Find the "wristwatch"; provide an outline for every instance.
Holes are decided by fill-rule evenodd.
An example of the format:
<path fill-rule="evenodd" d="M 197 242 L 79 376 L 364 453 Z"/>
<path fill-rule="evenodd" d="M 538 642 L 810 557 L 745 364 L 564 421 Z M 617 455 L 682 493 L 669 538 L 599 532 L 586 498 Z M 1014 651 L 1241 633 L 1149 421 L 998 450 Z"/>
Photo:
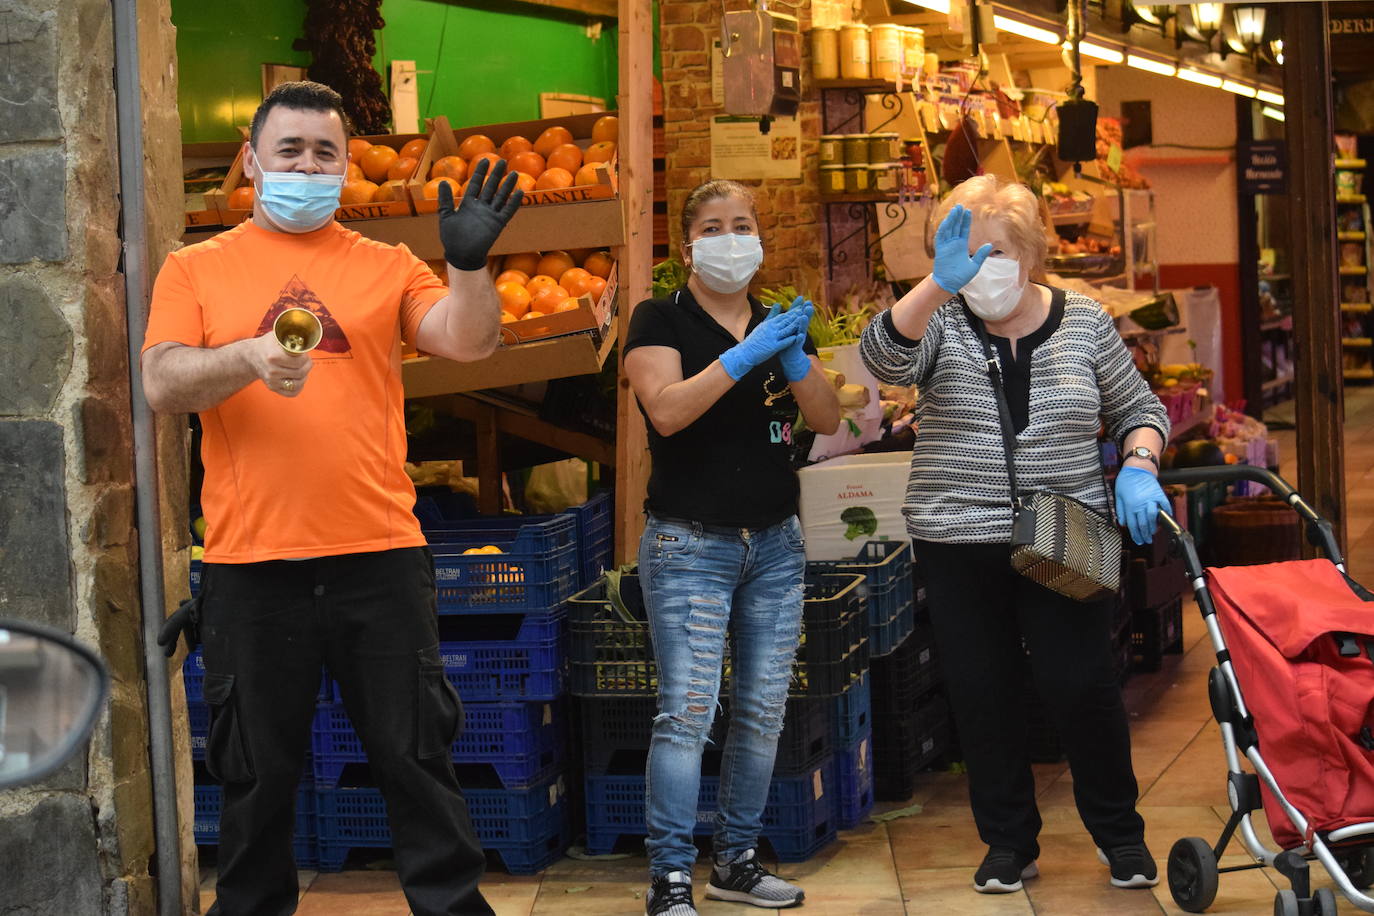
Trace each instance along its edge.
<path fill-rule="evenodd" d="M 1132 457 L 1150 461 L 1158 470 L 1160 466 L 1158 456 L 1148 448 L 1143 446 L 1138 446 L 1129 450 L 1126 455 L 1127 459 Z"/>

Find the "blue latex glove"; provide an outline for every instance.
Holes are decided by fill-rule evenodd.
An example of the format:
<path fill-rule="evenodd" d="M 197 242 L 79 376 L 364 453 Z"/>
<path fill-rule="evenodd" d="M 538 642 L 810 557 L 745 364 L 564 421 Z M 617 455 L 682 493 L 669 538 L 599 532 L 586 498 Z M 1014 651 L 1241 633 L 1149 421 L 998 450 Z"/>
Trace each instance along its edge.
<path fill-rule="evenodd" d="M 955 205 L 941 223 L 934 240 L 934 257 L 933 276 L 938 286 L 952 296 L 973 279 L 992 250 L 991 244 L 984 244 L 970 257 L 968 250 L 972 217 L 971 211 L 961 205 Z"/>
<path fill-rule="evenodd" d="M 790 383 L 800 381 L 808 375 L 812 367 L 809 356 L 804 352 L 803 345 L 806 339 L 806 332 L 814 312 L 814 305 L 799 295 L 793 301 L 787 313 L 790 317 L 794 313 L 798 313 L 797 319 L 803 331 L 796 343 L 781 351 L 779 355 L 786 380 Z"/>
<path fill-rule="evenodd" d="M 803 310 L 797 310 L 797 314 L 781 312 L 781 304 L 774 304 L 764 321 L 760 322 L 743 340 L 720 355 L 719 360 L 732 379 L 738 381 L 754 368 L 775 355 L 790 347 L 797 345 L 805 335 L 805 324 L 801 323 Z"/>
<path fill-rule="evenodd" d="M 1157 526 L 1159 510 L 1171 514 L 1171 506 L 1155 475 L 1140 467 L 1122 467 L 1118 473 L 1115 486 L 1116 511 L 1119 521 L 1127 527 L 1134 542 L 1139 545 L 1150 544 Z"/>

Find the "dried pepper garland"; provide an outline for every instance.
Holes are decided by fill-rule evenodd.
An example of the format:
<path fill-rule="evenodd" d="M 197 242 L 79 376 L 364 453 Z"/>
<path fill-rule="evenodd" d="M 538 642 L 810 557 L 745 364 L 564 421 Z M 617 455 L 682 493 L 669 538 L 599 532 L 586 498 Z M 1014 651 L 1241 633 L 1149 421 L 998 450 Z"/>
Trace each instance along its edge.
<path fill-rule="evenodd" d="M 297 50 L 311 52 L 313 59 L 308 71 L 310 78 L 334 88 L 342 96 L 345 108 L 353 122 L 354 131 L 359 134 L 378 134 L 387 132 L 391 111 L 380 76 L 372 64 L 376 49 L 375 31 L 385 25 L 380 11 L 383 0 L 307 0 L 304 35 L 292 45 Z"/>

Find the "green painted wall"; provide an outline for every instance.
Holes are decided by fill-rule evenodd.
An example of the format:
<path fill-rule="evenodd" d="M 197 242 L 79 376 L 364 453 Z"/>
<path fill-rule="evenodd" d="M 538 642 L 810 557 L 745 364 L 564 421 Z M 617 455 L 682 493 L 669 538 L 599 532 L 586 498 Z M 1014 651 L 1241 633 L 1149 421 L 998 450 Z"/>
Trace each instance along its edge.
<path fill-rule="evenodd" d="M 616 23 L 604 22 L 599 40 L 586 36 L 587 17 L 501 0 L 385 0 L 382 11 L 387 26 L 377 35 L 376 66 L 389 87 L 389 63 L 394 59 L 416 61 L 421 119 L 443 113 L 455 127 L 539 118 L 538 93 L 559 92 L 603 97 L 613 109 L 618 79 Z M 305 0 L 172 0 L 180 72 L 179 103 L 185 143 L 237 139 L 236 125 L 247 125 L 261 97 L 261 63 L 309 64 L 308 55 L 290 50 L 305 18 Z"/>

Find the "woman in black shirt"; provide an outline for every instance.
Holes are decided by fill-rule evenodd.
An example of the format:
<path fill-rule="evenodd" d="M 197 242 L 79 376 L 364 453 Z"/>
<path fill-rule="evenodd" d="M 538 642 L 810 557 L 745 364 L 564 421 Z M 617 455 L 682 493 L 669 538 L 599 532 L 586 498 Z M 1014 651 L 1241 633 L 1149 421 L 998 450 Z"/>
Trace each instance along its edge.
<path fill-rule="evenodd" d="M 648 519 L 639 554 L 641 582 L 659 670 L 659 701 L 647 767 L 647 829 L 652 883 L 645 905 L 649 916 L 695 916 L 691 882 L 701 759 L 717 706 L 727 628 L 734 634 L 731 725 L 723 753 L 709 897 L 775 908 L 800 904 L 803 891 L 761 868 L 755 852 L 800 631 L 805 556 L 797 508 L 798 480 L 790 464 L 793 426 L 799 409 L 809 428 L 829 434 L 839 427 L 839 405 L 805 333 L 813 308 L 798 298 L 787 312 L 766 309 L 746 291 L 763 258 L 752 193 L 738 183 L 712 180 L 688 196 L 682 213 L 683 260 L 693 271 L 686 286 L 667 297 L 638 304 L 624 345 L 626 371 L 646 418 L 653 465 L 646 504 Z"/>

